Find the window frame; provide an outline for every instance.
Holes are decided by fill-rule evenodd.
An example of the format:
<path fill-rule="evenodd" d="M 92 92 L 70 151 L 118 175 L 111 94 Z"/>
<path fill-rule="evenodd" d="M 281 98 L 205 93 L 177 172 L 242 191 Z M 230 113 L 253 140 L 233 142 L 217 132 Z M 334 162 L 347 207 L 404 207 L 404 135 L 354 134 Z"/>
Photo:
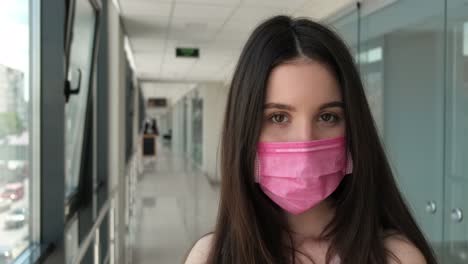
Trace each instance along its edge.
<path fill-rule="evenodd" d="M 97 77 L 95 69 L 97 68 L 97 57 L 99 48 L 100 28 L 100 23 L 102 8 L 102 3 L 98 0 L 86 0 L 94 10 L 95 20 L 94 26 L 93 43 L 91 53 L 91 58 L 88 93 L 87 97 L 83 141 L 82 143 L 83 147 L 81 153 L 78 185 L 75 191 L 64 197 L 65 215 L 65 222 L 67 223 L 73 219 L 75 214 L 83 207 L 89 203 L 94 192 L 92 186 L 92 181 L 93 175 L 88 175 L 86 171 L 93 171 L 86 168 L 94 165 L 91 158 L 86 159 L 86 154 L 92 155 L 92 147 L 89 153 L 87 151 L 86 144 L 93 143 L 93 132 L 91 131 L 93 126 L 93 88 L 95 84 L 94 79 Z M 70 64 L 71 48 L 76 6 L 77 0 L 69 0 L 68 5 L 66 22 L 65 45 L 65 82 L 67 82 L 67 77 Z M 65 98 L 65 89 L 64 91 L 64 100 Z M 66 176 L 64 173 L 64 181 Z"/>

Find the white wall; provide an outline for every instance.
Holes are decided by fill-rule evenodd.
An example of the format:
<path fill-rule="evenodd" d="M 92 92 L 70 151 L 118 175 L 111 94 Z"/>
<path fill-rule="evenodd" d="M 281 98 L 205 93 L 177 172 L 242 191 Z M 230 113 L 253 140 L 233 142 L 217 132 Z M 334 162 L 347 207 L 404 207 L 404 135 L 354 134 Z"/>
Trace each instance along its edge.
<path fill-rule="evenodd" d="M 212 83 L 208 84 L 202 84 L 198 86 L 199 94 L 203 100 L 203 165 L 202 169 L 210 179 L 216 182 L 220 181 L 219 166 L 219 149 L 221 137 L 221 133 L 229 87 L 221 83 Z"/>

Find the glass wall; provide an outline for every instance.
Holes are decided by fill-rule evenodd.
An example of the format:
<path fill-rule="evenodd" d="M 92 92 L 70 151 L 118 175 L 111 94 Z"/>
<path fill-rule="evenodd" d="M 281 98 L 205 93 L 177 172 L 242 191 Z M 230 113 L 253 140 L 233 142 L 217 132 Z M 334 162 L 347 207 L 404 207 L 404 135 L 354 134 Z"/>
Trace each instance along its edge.
<path fill-rule="evenodd" d="M 29 246 L 32 236 L 31 226 L 32 192 L 35 182 L 32 176 L 33 142 L 38 138 L 33 136 L 32 113 L 33 99 L 39 99 L 33 97 L 36 93 L 32 93 L 31 78 L 33 71 L 30 63 L 32 55 L 30 45 L 31 41 L 30 4 L 29 0 L 18 0 L 16 1 L 0 1 L 0 36 L 4 36 L 0 42 L 0 263 L 10 263 Z"/>
<path fill-rule="evenodd" d="M 447 5 L 447 22 L 446 29 L 447 33 L 446 72 L 446 105 L 445 109 L 446 127 L 445 133 L 446 137 L 445 151 L 446 155 L 445 174 L 444 235 L 445 240 L 444 247 L 444 263 L 468 263 L 468 221 L 463 215 L 468 213 L 468 109 L 468 2 L 461 0 L 448 0 Z"/>
<path fill-rule="evenodd" d="M 188 129 L 187 129 L 189 124 L 188 123 L 189 118 L 188 117 L 189 113 L 188 112 L 188 105 L 187 98 L 185 95 L 182 100 L 182 108 L 183 106 L 182 114 L 183 118 L 182 119 L 182 133 L 183 137 L 182 146 L 183 150 L 182 151 L 183 153 L 186 157 L 189 156 L 188 147 L 189 138 L 188 135 Z"/>
<path fill-rule="evenodd" d="M 360 11 L 357 7 L 344 16 L 339 18 L 331 23 L 336 32 L 345 40 L 362 72 L 362 78 L 371 110 L 374 116 L 377 127 L 382 136 L 383 132 L 383 90 L 382 83 L 383 79 L 382 70 L 383 65 L 382 61 L 383 43 L 378 39 L 368 42 L 361 41 L 363 26 L 361 26 L 362 20 L 360 17 Z"/>
<path fill-rule="evenodd" d="M 357 57 L 359 46 L 359 32 L 358 28 L 359 18 L 359 11 L 356 7 L 347 14 L 332 21 L 328 21 L 336 32 L 340 35 L 340 37 L 347 41 L 346 43 L 354 55 Z"/>
<path fill-rule="evenodd" d="M 192 158 L 198 166 L 202 167 L 203 155 L 203 144 L 202 140 L 203 132 L 203 99 L 198 96 L 198 90 L 192 100 Z"/>
<path fill-rule="evenodd" d="M 433 246 L 441 263 L 468 263 L 468 222 L 463 216 L 468 210 L 468 169 L 467 165 L 468 155 L 468 73 L 468 6 L 466 0 L 399 0 L 383 8 L 372 11 L 371 2 L 364 3 L 360 9 L 332 22 L 337 31 L 348 44 L 356 55 L 370 106 L 381 134 L 399 185 L 416 219 Z"/>
<path fill-rule="evenodd" d="M 363 48 L 372 49 L 380 48 L 382 52 L 378 62 L 373 63 L 375 67 L 370 66 L 367 60 L 361 63 L 362 74 L 368 77 L 371 72 L 380 76 L 373 84 L 383 88 L 383 112 L 384 142 L 400 188 L 409 202 L 417 221 L 428 237 L 434 244 L 436 250 L 441 249 L 437 246 L 442 241 L 443 211 L 429 209 L 434 206 L 441 208 L 443 201 L 443 187 L 444 149 L 444 23 L 444 2 L 439 0 L 430 0 L 422 5 L 420 1 L 400 1 L 396 4 L 362 18 L 361 41 Z M 367 91 L 374 89 L 366 82 Z M 388 16 L 395 18 L 389 23 Z M 424 183 L 424 188 L 419 187 Z"/>

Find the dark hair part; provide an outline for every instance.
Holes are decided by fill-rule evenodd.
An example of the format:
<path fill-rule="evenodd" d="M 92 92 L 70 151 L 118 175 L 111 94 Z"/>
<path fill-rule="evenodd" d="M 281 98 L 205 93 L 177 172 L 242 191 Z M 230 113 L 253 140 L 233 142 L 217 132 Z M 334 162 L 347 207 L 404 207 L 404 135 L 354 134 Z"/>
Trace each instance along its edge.
<path fill-rule="evenodd" d="M 347 146 L 353 158 L 353 175 L 344 178 L 338 189 L 330 196 L 337 211 L 333 219 L 323 232 L 323 238 L 331 242 L 327 257 L 327 264 L 335 254 L 346 264 L 387 263 L 388 257 L 395 257 L 384 246 L 384 231 L 392 231 L 405 237 L 422 252 L 428 264 L 436 263 L 433 252 L 413 218 L 398 189 L 378 135 L 364 92 L 360 76 L 352 56 L 344 43 L 333 31 L 318 23 L 305 19 L 292 19 L 286 16 L 276 16 L 258 26 L 248 40 L 242 52 L 234 74 L 229 93 L 222 135 L 221 168 L 222 179 L 220 204 L 218 218 L 208 262 L 214 264 L 263 263 L 295 263 L 295 250 L 284 212 L 264 194 L 254 180 L 254 165 L 258 140 L 261 131 L 267 80 L 273 68 L 283 63 L 303 57 L 319 62 L 328 67 L 337 79 L 344 99 Z"/>

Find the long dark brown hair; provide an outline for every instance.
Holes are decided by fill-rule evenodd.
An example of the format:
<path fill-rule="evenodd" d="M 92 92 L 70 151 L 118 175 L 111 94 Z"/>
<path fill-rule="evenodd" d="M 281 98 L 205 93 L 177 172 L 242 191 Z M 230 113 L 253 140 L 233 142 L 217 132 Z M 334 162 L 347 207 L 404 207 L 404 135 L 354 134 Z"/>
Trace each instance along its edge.
<path fill-rule="evenodd" d="M 276 16 L 264 22 L 256 28 L 246 43 L 237 65 L 230 88 L 222 133 L 221 166 L 222 177 L 220 207 L 212 245 L 207 262 L 212 264 L 295 263 L 296 250 L 293 245 L 291 235 L 284 212 L 264 194 L 254 180 L 254 165 L 258 140 L 261 131 L 267 80 L 274 67 L 297 58 L 304 57 L 317 61 L 329 67 L 337 79 L 344 100 L 347 146 L 353 158 L 353 174 L 345 178 L 331 197 L 336 211 L 334 218 L 324 230 L 323 237 L 331 242 L 327 255 L 327 263 L 336 254 L 345 264 L 386 263 L 391 254 L 384 246 L 384 232 L 391 230 L 405 237 L 422 252 L 428 264 L 436 263 L 433 252 L 413 218 L 398 189 L 378 135 L 364 92 L 362 82 L 352 56 L 344 43 L 333 31 L 318 23 L 305 19 L 295 19 L 285 16 Z"/>

